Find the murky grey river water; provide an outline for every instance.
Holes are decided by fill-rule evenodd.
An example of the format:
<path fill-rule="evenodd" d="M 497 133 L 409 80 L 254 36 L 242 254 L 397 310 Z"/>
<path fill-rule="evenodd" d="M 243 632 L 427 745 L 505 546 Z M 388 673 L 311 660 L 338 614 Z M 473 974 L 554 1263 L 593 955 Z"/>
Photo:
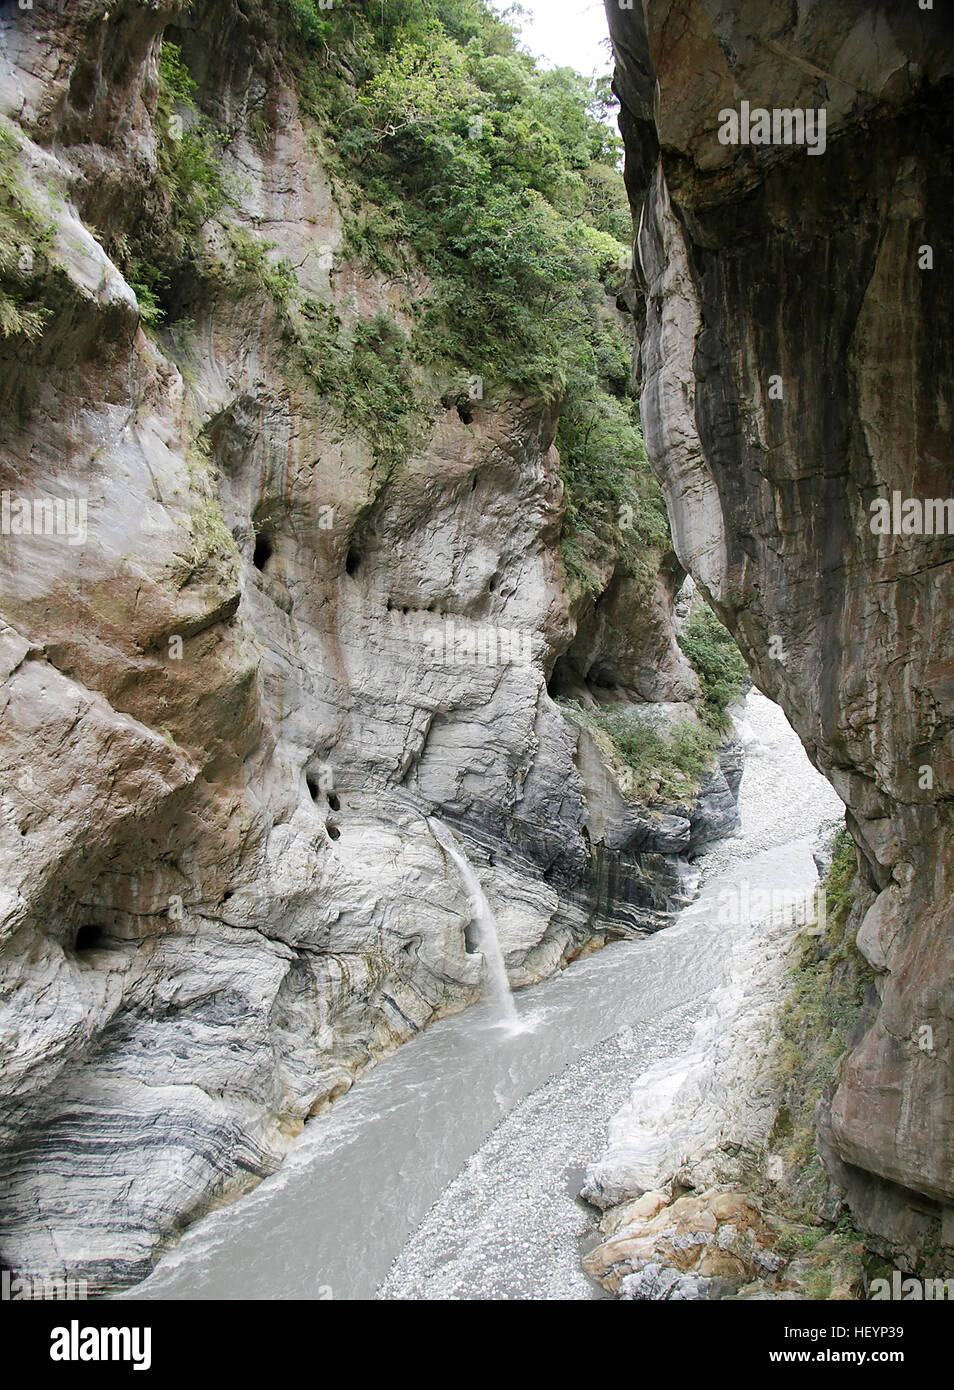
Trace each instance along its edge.
<path fill-rule="evenodd" d="M 724 890 L 740 885 L 808 889 L 816 877 L 810 851 L 820 825 L 840 815 L 841 804 L 827 783 L 813 770 L 780 710 L 753 691 L 746 706 L 750 743 L 740 799 L 744 832 L 705 856 L 702 893 L 670 929 L 642 940 L 611 945 L 516 998 L 523 1031 L 511 1035 L 495 1027 L 485 1005 L 435 1024 L 365 1076 L 325 1115 L 311 1122 L 279 1171 L 242 1199 L 195 1224 L 146 1281 L 125 1297 L 174 1299 L 417 1298 L 588 1298 L 594 1293 L 579 1266 L 579 1243 L 592 1217 L 574 1196 L 581 1167 L 598 1154 L 607 1123 L 645 1067 L 686 1047 L 708 998 L 721 983 L 732 947 L 753 925 L 715 910 Z"/>

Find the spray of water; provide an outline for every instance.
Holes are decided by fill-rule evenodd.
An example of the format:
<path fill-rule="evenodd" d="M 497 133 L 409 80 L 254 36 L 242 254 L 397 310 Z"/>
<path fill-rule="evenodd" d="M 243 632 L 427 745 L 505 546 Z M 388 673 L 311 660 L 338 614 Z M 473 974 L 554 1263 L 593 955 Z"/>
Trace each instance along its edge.
<path fill-rule="evenodd" d="M 469 896 L 475 930 L 484 965 L 484 992 L 495 1006 L 500 1023 L 510 1028 L 518 1027 L 518 1015 L 507 975 L 494 915 L 474 871 L 463 850 L 447 826 L 435 817 L 429 817 L 427 823 L 438 843 L 451 858 L 457 867 Z"/>

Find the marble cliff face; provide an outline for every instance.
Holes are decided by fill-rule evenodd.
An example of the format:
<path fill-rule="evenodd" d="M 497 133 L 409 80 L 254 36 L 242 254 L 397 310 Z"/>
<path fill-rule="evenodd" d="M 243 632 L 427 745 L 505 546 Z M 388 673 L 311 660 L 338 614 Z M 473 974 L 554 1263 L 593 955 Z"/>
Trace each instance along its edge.
<path fill-rule="evenodd" d="M 294 90 L 271 59 L 257 6 L 80 2 L 3 13 L 0 100 L 7 151 L 45 229 L 41 264 L 52 311 L 40 340 L 0 339 L 1 483 L 12 509 L 23 499 L 77 504 L 58 535 L 21 529 L 0 539 L 0 865 L 0 1059 L 0 1260 L 12 1269 L 73 1271 L 100 1287 L 137 1280 L 185 1221 L 274 1168 L 292 1136 L 381 1054 L 480 994 L 480 958 L 467 948 L 470 911 L 460 877 L 424 822 L 436 813 L 460 835 L 496 914 L 512 983 L 530 984 L 607 937 L 660 926 L 686 898 L 685 853 L 734 825 L 739 758 L 728 748 L 692 804 L 651 810 L 627 800 L 599 743 L 566 719 L 547 689 L 560 658 L 578 692 L 596 666 L 631 702 L 681 704 L 697 695 L 696 679 L 674 639 L 673 596 L 684 576 L 672 554 L 660 554 L 652 593 L 638 601 L 610 563 L 599 595 L 571 599 L 560 560 L 561 495 L 553 408 L 529 399 L 434 408 L 422 449 L 384 478 L 364 445 L 286 368 L 280 326 L 266 293 L 226 278 L 192 289 L 193 316 L 174 331 L 145 333 L 135 293 L 104 249 L 149 196 L 156 169 L 157 52 L 170 31 L 198 74 L 201 108 L 230 118 L 228 159 L 242 194 L 232 220 L 292 265 L 302 289 L 351 324 L 376 312 L 407 313 L 407 287 L 358 275 L 341 250 L 342 217 Z M 276 119 L 266 153 L 250 127 L 265 92 Z"/>
<path fill-rule="evenodd" d="M 638 0 L 628 9 L 607 0 L 627 148 L 627 181 L 638 226 L 633 301 L 641 341 L 638 362 L 646 446 L 666 492 L 677 550 L 741 645 L 760 688 L 783 706 L 812 758 L 845 800 L 866 896 L 857 943 L 879 974 L 878 989 L 818 1122 L 823 1153 L 848 1193 L 857 1223 L 909 1256 L 954 1237 L 945 1215 L 954 1204 L 954 1118 L 950 1065 L 954 1011 L 954 822 L 952 818 L 954 682 L 954 539 L 927 526 L 887 529 L 877 523 L 886 503 L 948 498 L 952 492 L 952 87 L 954 27 L 938 10 L 848 0 L 793 5 L 755 0 Z M 724 143 L 718 134 L 746 110 L 826 111 L 825 146 Z"/>

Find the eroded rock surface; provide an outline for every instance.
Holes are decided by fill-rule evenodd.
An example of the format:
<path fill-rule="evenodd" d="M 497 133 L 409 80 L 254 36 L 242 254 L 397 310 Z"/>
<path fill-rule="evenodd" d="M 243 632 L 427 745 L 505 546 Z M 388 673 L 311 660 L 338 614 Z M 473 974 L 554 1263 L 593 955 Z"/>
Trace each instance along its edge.
<path fill-rule="evenodd" d="M 667 495 L 677 552 L 740 642 L 760 689 L 782 705 L 810 755 L 842 796 L 873 904 L 858 941 L 880 974 L 881 1011 L 846 1061 L 821 1132 L 860 1223 L 912 1259 L 950 1227 L 942 1215 L 954 1202 L 954 1134 L 950 1060 L 954 968 L 952 778 L 954 540 L 950 534 L 875 534 L 870 503 L 877 498 L 946 499 L 951 492 L 952 343 L 952 87 L 954 27 L 941 10 L 857 0 L 795 6 L 755 0 L 638 0 L 633 9 L 606 4 L 616 48 L 631 201 L 639 223 L 632 299 L 641 341 L 642 417 L 650 455 Z M 728 145 L 717 138 L 723 110 L 753 108 L 827 111 L 825 152 L 809 154 L 804 145 Z"/>
<path fill-rule="evenodd" d="M 14 1269 L 81 1274 L 96 1288 L 137 1280 L 186 1221 L 275 1168 L 292 1137 L 374 1060 L 435 1018 L 478 997 L 482 964 L 467 942 L 470 910 L 460 877 L 425 825 L 434 812 L 460 834 L 495 911 L 513 985 L 531 984 L 606 937 L 664 925 L 693 890 L 683 857 L 701 839 L 731 828 L 732 751 L 712 776 L 712 806 L 639 808 L 547 692 L 556 661 L 582 636 L 577 668 L 627 670 L 633 701 L 687 701 L 697 682 L 675 641 L 671 603 L 684 575 L 670 553 L 646 602 L 607 566 L 605 611 L 567 595 L 558 546 L 562 508 L 553 408 L 533 399 L 477 403 L 470 419 L 436 399 L 419 449 L 390 472 L 289 366 L 282 321 L 263 285 L 226 273 L 225 229 L 209 224 L 207 255 L 223 255 L 223 275 L 190 290 L 193 318 L 161 332 L 144 332 L 137 296 L 105 249 L 150 211 L 157 156 L 157 61 L 160 35 L 172 35 L 198 75 L 200 107 L 229 126 L 226 158 L 238 201 L 225 218 L 293 268 L 301 291 L 337 313 L 346 331 L 382 310 L 400 322 L 416 286 L 361 276 L 341 250 L 342 219 L 318 143 L 272 51 L 264 11 L 228 1 L 191 7 L 87 0 L 5 13 L 0 24 L 0 114 L 43 234 L 43 263 L 51 314 L 37 343 L 0 339 L 1 484 L 13 497 L 83 500 L 85 542 L 33 532 L 0 538 L 1 975 L 0 1258 Z"/>

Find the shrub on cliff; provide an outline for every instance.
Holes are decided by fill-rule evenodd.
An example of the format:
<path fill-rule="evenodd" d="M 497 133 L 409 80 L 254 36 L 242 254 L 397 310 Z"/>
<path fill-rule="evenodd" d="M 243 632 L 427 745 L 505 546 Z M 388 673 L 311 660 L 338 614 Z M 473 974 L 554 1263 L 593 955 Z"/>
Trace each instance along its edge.
<path fill-rule="evenodd" d="M 684 803 L 695 796 L 704 773 L 711 765 L 718 738 L 706 725 L 683 720 L 666 730 L 657 720 L 626 707 L 599 709 L 583 706 L 578 700 L 561 701 L 561 706 L 572 721 L 590 732 L 614 765 L 620 788 L 630 800 L 647 803 Z"/>
<path fill-rule="evenodd" d="M 707 606 L 703 605 L 693 612 L 686 627 L 679 637 L 679 643 L 699 677 L 706 717 L 715 728 L 720 729 L 726 725 L 728 706 L 746 690 L 751 682 L 744 661 L 731 635 Z"/>
<path fill-rule="evenodd" d="M 33 204 L 16 168 L 19 142 L 9 123 L 4 118 L 0 126 L 0 339 L 19 336 L 28 340 L 40 338 L 49 310 L 41 304 L 43 254 L 49 244 L 51 231 Z"/>
<path fill-rule="evenodd" d="M 848 831 L 841 828 L 834 843 L 832 861 L 822 883 L 826 907 L 825 927 L 801 938 L 793 966 L 789 991 L 778 1012 L 775 1030 L 775 1072 L 782 1096 L 779 1146 L 788 1164 L 806 1165 L 815 1152 L 815 1109 L 823 1088 L 836 1077 L 838 1062 L 846 1050 L 850 1033 L 857 1023 L 874 975 L 846 927 L 854 899 L 854 886 L 857 870 L 857 852 Z"/>
<path fill-rule="evenodd" d="M 562 548 L 571 600 L 600 590 L 608 569 L 643 577 L 648 594 L 669 535 L 664 506 L 644 452 L 635 402 L 629 394 L 631 323 L 615 306 L 628 258 L 632 226 L 620 167 L 622 143 L 609 122 L 609 83 L 588 81 L 569 69 L 543 71 L 518 45 L 513 29 L 481 0 L 363 0 L 326 9 L 311 0 L 284 0 L 257 13 L 270 63 L 293 75 L 345 222 L 346 236 L 338 255 L 407 287 L 407 312 L 398 346 L 372 326 L 346 335 L 332 310 L 303 296 L 293 269 L 274 259 L 274 247 L 233 215 L 237 192 L 224 175 L 219 157 L 236 133 L 200 108 L 181 47 L 166 37 L 159 55 L 157 170 L 141 215 L 111 249 L 135 289 L 146 324 L 187 316 L 211 288 L 267 297 L 277 316 L 297 381 L 331 414 L 342 405 L 388 471 L 414 450 L 426 419 L 459 381 L 478 382 L 482 397 L 535 398 L 559 407 L 558 437 L 567 506 Z M 270 140 L 266 101 L 247 114 L 249 136 L 264 151 Z"/>
<path fill-rule="evenodd" d="M 307 36 L 311 21 L 301 17 L 310 0 L 287 0 L 304 47 L 298 63 L 299 87 L 319 124 L 347 213 L 349 254 L 389 277 L 424 271 L 430 288 L 418 304 L 411 351 L 419 364 L 442 379 L 479 379 L 484 393 L 535 395 L 560 403 L 558 437 L 567 511 L 562 552 L 572 591 L 597 591 L 606 560 L 648 580 L 655 574 L 656 550 L 670 544 L 664 505 L 643 450 L 637 410 L 629 394 L 631 331 L 628 318 L 614 308 L 627 263 L 632 222 L 619 165 L 622 145 L 608 118 L 611 96 L 607 79 L 591 82 L 568 69 L 542 71 L 518 46 L 511 27 L 478 0 L 375 0 L 320 15 L 335 31 L 318 54 Z"/>

